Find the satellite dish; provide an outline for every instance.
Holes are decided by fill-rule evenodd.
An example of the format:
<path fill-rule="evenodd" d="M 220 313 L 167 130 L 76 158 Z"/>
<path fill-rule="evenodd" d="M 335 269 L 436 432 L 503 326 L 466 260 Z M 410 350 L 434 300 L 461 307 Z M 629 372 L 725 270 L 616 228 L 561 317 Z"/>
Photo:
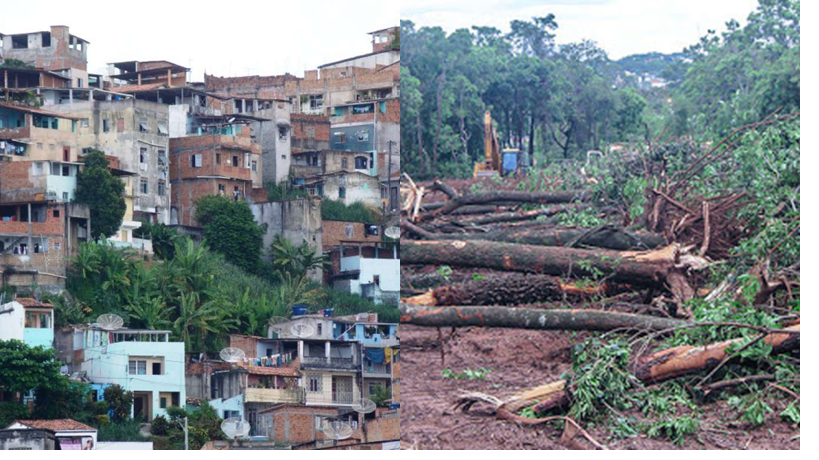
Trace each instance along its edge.
<path fill-rule="evenodd" d="M 327 421 L 322 427 L 323 432 L 329 439 L 338 440 L 348 439 L 353 433 L 353 429 L 348 423 L 340 421 Z"/>
<path fill-rule="evenodd" d="M 244 350 L 238 348 L 232 347 L 228 347 L 221 350 L 219 354 L 221 359 L 226 362 L 233 363 L 239 362 L 245 358 L 245 354 Z"/>
<path fill-rule="evenodd" d="M 394 239 L 399 239 L 400 237 L 400 227 L 392 226 L 385 228 L 384 234 L 388 237 Z"/>
<path fill-rule="evenodd" d="M 291 326 L 290 331 L 293 336 L 300 338 L 306 338 L 312 336 L 314 333 L 314 329 L 311 325 L 302 323 L 298 323 Z"/>
<path fill-rule="evenodd" d="M 362 398 L 361 400 L 353 405 L 353 408 L 356 412 L 365 414 L 374 412 L 376 410 L 376 406 L 375 402 L 370 399 L 366 398 Z"/>
<path fill-rule="evenodd" d="M 235 439 L 239 437 L 247 437 L 250 430 L 250 425 L 241 418 L 235 417 L 231 417 L 223 421 L 220 426 L 225 435 L 232 439 Z"/>
<path fill-rule="evenodd" d="M 102 329 L 110 331 L 115 330 L 122 328 L 124 323 L 123 318 L 115 314 L 103 314 L 98 317 L 96 323 Z"/>

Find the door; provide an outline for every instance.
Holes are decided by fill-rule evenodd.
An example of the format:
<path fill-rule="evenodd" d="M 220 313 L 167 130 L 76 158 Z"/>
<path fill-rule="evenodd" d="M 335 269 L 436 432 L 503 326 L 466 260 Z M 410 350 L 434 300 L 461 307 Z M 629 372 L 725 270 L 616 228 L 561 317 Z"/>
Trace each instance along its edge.
<path fill-rule="evenodd" d="M 352 395 L 353 384 L 351 376 L 332 376 L 332 384 L 333 402 L 343 404 L 352 404 L 353 400 L 353 393 Z"/>
<path fill-rule="evenodd" d="M 63 150 L 63 161 L 68 162 L 70 161 L 70 148 L 68 147 L 64 147 Z"/>

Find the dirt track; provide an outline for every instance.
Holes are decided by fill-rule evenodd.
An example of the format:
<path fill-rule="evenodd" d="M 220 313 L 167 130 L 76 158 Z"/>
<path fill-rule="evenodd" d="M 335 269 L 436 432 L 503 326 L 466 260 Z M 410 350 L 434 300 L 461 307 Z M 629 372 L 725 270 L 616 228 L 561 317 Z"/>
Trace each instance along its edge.
<path fill-rule="evenodd" d="M 404 448 L 427 449 L 566 449 L 571 447 L 560 442 L 561 431 L 549 425 L 530 427 L 497 420 L 476 406 L 468 413 L 444 414 L 461 390 L 481 392 L 502 398 L 524 389 L 558 379 L 561 374 L 569 369 L 571 345 L 582 338 L 583 333 L 472 328 L 463 328 L 453 335 L 444 330 L 446 366 L 442 366 L 437 329 L 401 325 L 403 390 L 401 433 Z M 621 439 L 607 439 L 606 429 L 590 425 L 585 427 L 596 439 L 613 449 L 799 449 L 799 430 L 773 416 L 760 428 L 728 423 L 736 418 L 724 401 L 701 406 L 702 426 L 698 437 L 688 437 L 680 447 L 664 439 L 651 439 L 643 436 Z M 462 374 L 464 368 L 474 369 L 484 367 L 492 370 L 484 380 L 460 380 L 443 378 L 441 372 L 447 368 Z M 778 412 L 785 407 L 772 407 Z"/>

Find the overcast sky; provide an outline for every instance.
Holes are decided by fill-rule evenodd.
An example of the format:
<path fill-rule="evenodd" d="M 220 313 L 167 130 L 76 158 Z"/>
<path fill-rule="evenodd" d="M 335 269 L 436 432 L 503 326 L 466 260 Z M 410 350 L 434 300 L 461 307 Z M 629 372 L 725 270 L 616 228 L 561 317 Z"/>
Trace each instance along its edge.
<path fill-rule="evenodd" d="M 166 60 L 192 68 L 191 81 L 203 81 L 203 72 L 223 76 L 294 74 L 301 77 L 304 70 L 313 69 L 322 64 L 371 51 L 369 32 L 400 24 L 400 2 L 371 0 L 249 1 L 192 2 L 143 0 L 138 2 L 74 2 L 63 0 L 29 0 L 13 2 L 2 1 L 0 8 L 0 33 L 11 34 L 49 30 L 50 25 L 68 25 L 72 34 L 90 41 L 88 71 L 106 73 L 106 63 L 131 60 Z"/>
<path fill-rule="evenodd" d="M 694 43 L 710 29 L 724 30 L 724 23 L 733 18 L 744 24 L 747 17 L 756 7 L 757 0 L 574 0 L 414 0 L 402 2 L 401 18 L 411 20 L 418 26 L 441 26 L 448 32 L 477 25 L 495 27 L 507 33 L 512 19 L 529 20 L 533 17 L 554 13 L 559 27 L 556 32 L 558 43 L 576 42 L 585 39 L 595 40 L 614 60 L 630 54 L 658 51 L 666 53 L 677 52 Z"/>

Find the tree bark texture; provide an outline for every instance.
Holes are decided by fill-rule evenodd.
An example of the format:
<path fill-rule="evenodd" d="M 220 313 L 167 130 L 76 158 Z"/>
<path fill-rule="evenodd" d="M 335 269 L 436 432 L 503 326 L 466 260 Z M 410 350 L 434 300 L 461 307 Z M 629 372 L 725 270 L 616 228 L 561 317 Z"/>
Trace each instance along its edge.
<path fill-rule="evenodd" d="M 548 310 L 502 307 L 457 306 L 443 307 L 424 307 L 405 304 L 400 304 L 401 323 L 433 327 L 458 327 L 471 326 L 550 330 L 583 330 L 606 331 L 617 329 L 640 330 L 662 330 L 685 325 L 685 321 L 675 319 L 596 310 L 571 309 L 561 310 Z"/>
<path fill-rule="evenodd" d="M 435 214 L 449 214 L 461 206 L 470 205 L 492 203 L 528 203 L 551 204 L 561 204 L 570 203 L 576 201 L 586 201 L 590 199 L 591 193 L 587 191 L 531 192 L 515 191 L 497 191 L 487 193 L 463 195 L 457 198 L 447 201 L 444 206 L 437 210 Z"/>
<path fill-rule="evenodd" d="M 610 277 L 614 281 L 653 287 L 662 287 L 669 273 L 675 270 L 680 248 L 677 244 L 650 251 L 614 251 L 602 249 L 593 250 L 516 244 L 486 241 L 472 241 L 460 239 L 449 241 L 403 241 L 402 246 L 402 264 L 444 265 L 546 274 L 556 276 L 566 276 L 592 278 Z"/>

